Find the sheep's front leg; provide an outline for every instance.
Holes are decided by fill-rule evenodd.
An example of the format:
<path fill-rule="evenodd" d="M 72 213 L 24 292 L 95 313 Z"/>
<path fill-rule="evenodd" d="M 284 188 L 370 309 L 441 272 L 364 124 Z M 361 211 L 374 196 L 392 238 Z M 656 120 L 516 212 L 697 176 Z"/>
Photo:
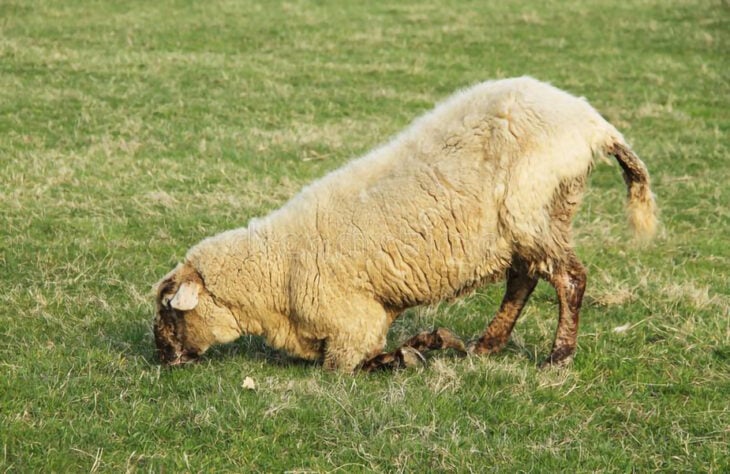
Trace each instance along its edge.
<path fill-rule="evenodd" d="M 415 367 L 424 365 L 426 362 L 424 357 L 420 352 L 413 348 L 407 347 L 400 347 L 394 351 L 380 354 L 367 360 L 360 366 L 360 370 L 366 372 L 371 372 L 379 370 L 391 370 Z"/>
<path fill-rule="evenodd" d="M 572 256 L 565 268 L 553 273 L 549 280 L 556 290 L 559 302 L 559 318 L 552 350 L 550 355 L 539 365 L 543 367 L 550 365 L 563 365 L 569 362 L 572 358 L 576 348 L 580 309 L 587 279 L 585 269 L 575 256 Z"/>
<path fill-rule="evenodd" d="M 530 276 L 527 271 L 527 267 L 521 262 L 516 262 L 508 271 L 506 289 L 500 308 L 482 336 L 477 340 L 469 344 L 469 352 L 476 354 L 489 354 L 499 352 L 507 343 L 515 324 L 538 281 L 538 278 Z"/>
<path fill-rule="evenodd" d="M 422 353 L 433 350 L 448 349 L 453 349 L 461 353 L 466 353 L 466 348 L 463 341 L 446 328 L 439 328 L 433 331 L 423 331 L 409 339 L 394 351 L 377 355 L 363 363 L 360 370 L 367 371 L 373 371 L 381 369 L 393 369 L 406 368 L 423 365 L 425 363 L 425 359 Z"/>
<path fill-rule="evenodd" d="M 324 367 L 328 370 L 334 370 L 347 373 L 352 373 L 366 361 L 371 360 L 373 355 L 381 353 L 385 344 L 385 335 L 387 331 L 387 325 L 381 332 L 382 336 L 378 336 L 372 332 L 361 331 L 355 332 L 340 331 L 335 335 L 333 335 L 325 341 L 324 360 Z"/>
<path fill-rule="evenodd" d="M 424 352 L 433 350 L 448 349 L 453 349 L 461 353 L 466 353 L 466 348 L 462 340 L 451 331 L 445 328 L 439 328 L 433 331 L 423 331 L 411 338 L 401 345 L 401 348 L 407 347 L 412 348 L 420 352 Z"/>
<path fill-rule="evenodd" d="M 319 313 L 315 320 L 328 334 L 324 342 L 324 367 L 329 370 L 335 370 L 348 373 L 354 372 L 363 362 L 382 352 L 385 345 L 387 334 L 391 321 L 386 311 L 381 304 L 368 298 L 349 295 L 349 296 L 331 300 L 328 306 L 328 313 Z"/>

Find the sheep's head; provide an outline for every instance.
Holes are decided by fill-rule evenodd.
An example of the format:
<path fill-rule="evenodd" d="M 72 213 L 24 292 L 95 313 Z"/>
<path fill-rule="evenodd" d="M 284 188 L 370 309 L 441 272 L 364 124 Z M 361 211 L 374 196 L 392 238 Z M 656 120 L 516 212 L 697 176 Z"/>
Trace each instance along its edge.
<path fill-rule="evenodd" d="M 212 344 L 230 342 L 241 335 L 235 318 L 230 309 L 218 303 L 205 286 L 204 281 L 198 272 L 188 264 L 180 264 L 157 284 L 157 316 L 154 323 L 154 334 L 159 360 L 166 365 L 177 365 L 197 360 Z"/>

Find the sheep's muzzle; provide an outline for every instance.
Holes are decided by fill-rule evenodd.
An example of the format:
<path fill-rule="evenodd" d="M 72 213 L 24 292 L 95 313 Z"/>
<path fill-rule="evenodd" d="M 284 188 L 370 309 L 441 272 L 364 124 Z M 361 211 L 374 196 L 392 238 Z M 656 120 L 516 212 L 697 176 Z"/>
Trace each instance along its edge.
<path fill-rule="evenodd" d="M 198 360 L 199 354 L 195 353 L 195 352 L 183 350 L 178 348 L 179 345 L 158 338 L 156 332 L 155 337 L 157 348 L 157 355 L 159 360 L 163 365 L 170 366 L 180 365 L 196 361 Z"/>
<path fill-rule="evenodd" d="M 174 358 L 170 359 L 161 359 L 162 363 L 167 366 L 174 366 L 181 365 L 197 361 L 199 356 L 196 354 L 188 352 L 182 352 L 184 353 L 177 354 Z"/>
<path fill-rule="evenodd" d="M 174 366 L 192 362 L 198 359 L 199 354 L 193 351 L 184 349 L 177 330 L 175 310 L 166 308 L 162 308 L 159 312 L 153 328 L 155 342 L 157 350 L 157 356 L 159 360 L 163 365 Z"/>

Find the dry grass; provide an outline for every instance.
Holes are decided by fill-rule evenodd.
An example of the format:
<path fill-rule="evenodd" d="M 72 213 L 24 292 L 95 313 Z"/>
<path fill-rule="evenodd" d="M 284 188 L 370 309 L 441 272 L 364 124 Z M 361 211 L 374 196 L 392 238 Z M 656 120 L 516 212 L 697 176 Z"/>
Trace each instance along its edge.
<path fill-rule="evenodd" d="M 637 0 L 628 2 L 400 2 L 337 3 L 304 1 L 254 4 L 250 2 L 81 4 L 7 1 L 0 4 L 0 256 L 2 289 L 0 293 L 0 465 L 5 472 L 84 471 L 384 472 L 591 471 L 727 472 L 729 461 L 730 330 L 728 168 L 727 2 Z M 558 314 L 552 289 L 540 284 L 504 353 L 486 359 L 434 353 L 426 369 L 346 378 L 276 353 L 252 337 L 212 351 L 203 363 L 180 370 L 163 370 L 152 357 L 150 285 L 169 269 L 195 241 L 278 207 L 304 184 L 377 145 L 455 89 L 487 78 L 530 74 L 584 96 L 624 132 L 649 167 L 662 213 L 660 235 L 650 247 L 632 244 L 623 215 L 624 187 L 617 166 L 597 166 L 577 222 L 576 243 L 590 275 L 576 361 L 566 369 L 539 371 L 534 366 L 548 351 Z M 426 327 L 447 326 L 468 338 L 479 334 L 499 304 L 502 289 L 496 284 L 456 303 L 416 309 L 397 321 L 389 337 L 392 346 Z"/>

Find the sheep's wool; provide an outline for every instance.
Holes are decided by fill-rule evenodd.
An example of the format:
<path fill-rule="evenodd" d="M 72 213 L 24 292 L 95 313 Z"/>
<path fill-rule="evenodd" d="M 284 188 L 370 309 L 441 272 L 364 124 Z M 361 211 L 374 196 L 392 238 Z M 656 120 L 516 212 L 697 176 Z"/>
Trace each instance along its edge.
<path fill-rule="evenodd" d="M 383 146 L 312 183 L 281 208 L 262 218 L 252 220 L 248 226 L 206 239 L 189 251 L 184 264 L 200 274 L 205 291 L 214 300 L 200 303 L 204 307 L 226 307 L 226 316 L 221 320 L 220 311 L 202 317 L 221 336 L 209 338 L 214 342 L 229 340 L 242 333 L 263 334 L 272 345 L 306 358 L 324 357 L 330 365 L 348 370 L 382 350 L 389 325 L 403 309 L 456 297 L 487 282 L 501 279 L 519 256 L 533 276 L 546 277 L 571 261 L 570 220 L 583 192 L 584 181 L 596 158 L 626 145 L 621 134 L 584 100 L 528 77 L 482 83 L 454 95 Z M 636 227 L 648 233 L 653 232 L 654 207 L 649 190 L 644 166 L 636 158 L 625 172 L 639 220 Z"/>

